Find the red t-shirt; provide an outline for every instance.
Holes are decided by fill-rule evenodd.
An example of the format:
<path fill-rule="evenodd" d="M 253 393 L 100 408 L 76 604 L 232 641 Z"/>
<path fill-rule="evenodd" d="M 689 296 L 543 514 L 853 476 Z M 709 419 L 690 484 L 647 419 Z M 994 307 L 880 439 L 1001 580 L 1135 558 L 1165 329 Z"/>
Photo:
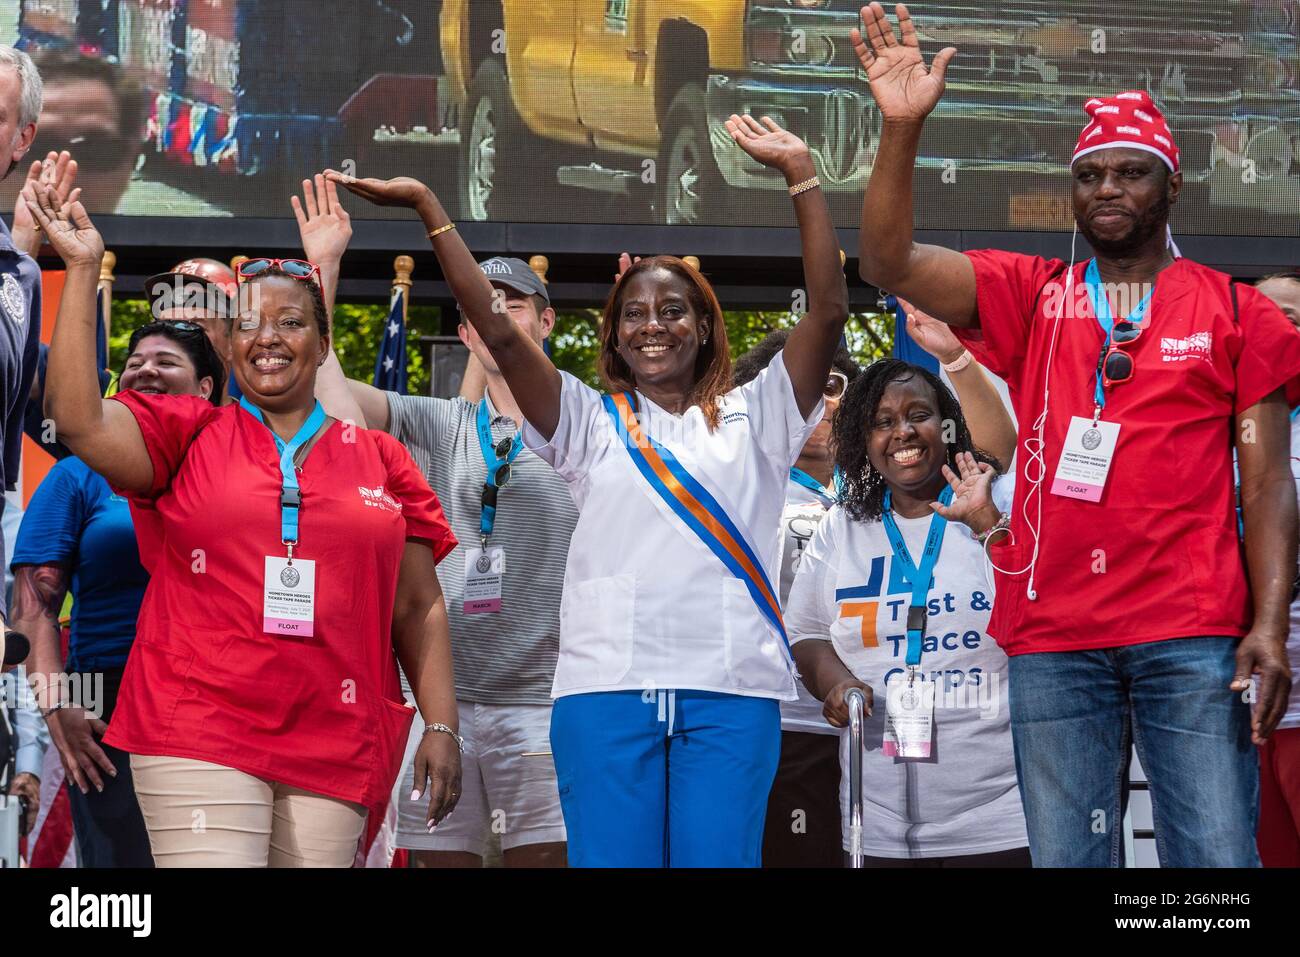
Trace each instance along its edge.
<path fill-rule="evenodd" d="M 1253 617 L 1236 520 L 1233 481 L 1234 416 L 1300 373 L 1300 334 L 1273 304 L 1250 287 L 1237 285 L 1238 319 L 1234 321 L 1228 276 L 1181 258 L 1158 274 L 1143 336 L 1128 349 L 1136 364 L 1132 379 L 1107 388 L 1103 419 L 1120 425 L 1118 444 L 1102 498 L 1095 503 L 1050 494 L 1064 440 L 1072 416 L 1091 417 L 1095 404 L 1095 372 L 1104 335 L 1082 290 L 1086 261 L 1075 266 L 1068 302 L 1083 306 L 1059 320 L 1050 380 L 1050 409 L 1044 428 L 1042 513 L 1033 602 L 1026 596 L 1034 539 L 1024 513 L 1034 467 L 1024 445 L 1043 409 L 1045 364 L 1061 295 L 1045 288 L 1050 281 L 1064 286 L 1066 263 L 994 250 L 968 252 L 976 274 L 979 328 L 953 329 L 980 362 L 1007 381 L 1019 424 L 1018 471 L 1010 535 L 988 550 L 997 567 L 1021 574 L 997 573 L 997 597 L 989 629 L 1009 655 L 1113 647 L 1179 637 L 1246 634 Z"/>
<path fill-rule="evenodd" d="M 399 768 L 414 711 L 403 704 L 390 630 L 401 559 L 408 538 L 426 542 L 440 561 L 456 544 L 437 499 L 405 449 L 389 435 L 332 422 L 302 463 L 299 543 L 294 555 L 317 563 L 313 638 L 276 637 L 263 632 L 263 585 L 265 556 L 282 557 L 279 458 L 271 432 L 237 404 L 218 408 L 192 396 L 147 396 L 131 391 L 114 396 L 134 413 L 155 467 L 152 490 L 131 497 L 141 558 L 151 573 L 119 699 L 105 741 L 130 753 L 197 758 L 335 798 L 374 806 L 386 800 Z"/>

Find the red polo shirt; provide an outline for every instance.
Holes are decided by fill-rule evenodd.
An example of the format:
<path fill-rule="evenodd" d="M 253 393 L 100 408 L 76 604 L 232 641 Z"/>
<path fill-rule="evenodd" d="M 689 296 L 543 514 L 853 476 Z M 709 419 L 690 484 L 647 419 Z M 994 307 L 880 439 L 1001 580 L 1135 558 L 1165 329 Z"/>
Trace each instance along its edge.
<path fill-rule="evenodd" d="M 1064 285 L 1066 263 L 993 250 L 967 253 L 976 271 L 979 327 L 954 330 L 980 362 L 1007 381 L 1019 424 L 1018 473 L 1012 516 L 1012 542 L 988 550 L 998 568 L 997 597 L 989 629 L 1008 654 L 1114 647 L 1178 637 L 1246 634 L 1254 617 L 1236 523 L 1233 489 L 1234 416 L 1300 373 L 1300 334 L 1274 305 L 1251 287 L 1237 285 L 1238 317 L 1234 319 L 1228 276 L 1181 258 L 1158 274 L 1143 336 L 1128 349 L 1136 364 L 1132 380 L 1108 388 L 1103 419 L 1121 425 L 1116 452 L 1101 501 L 1094 503 L 1050 494 L 1070 418 L 1093 415 L 1096 366 L 1104 335 L 1082 290 L 1087 261 L 1075 265 L 1069 302 L 1083 307 L 1056 322 L 1061 297 L 1048 282 Z M 1042 410 L 1048 351 L 1054 324 L 1058 335 L 1050 372 L 1050 407 L 1046 421 L 1040 538 L 1032 602 L 1026 595 L 1034 540 L 1024 512 L 1036 468 L 1024 446 Z M 1029 519 L 1036 517 L 1037 503 L 1029 500 Z"/>
<path fill-rule="evenodd" d="M 315 636 L 301 639 L 267 635 L 262 630 L 264 561 L 267 555 L 281 556 L 279 456 L 270 431 L 237 404 L 216 408 L 196 397 L 143 395 L 130 391 L 114 397 L 133 411 L 154 465 L 154 487 L 145 495 L 131 495 L 142 559 L 151 573 L 120 695 L 105 741 L 130 753 L 196 758 L 339 799 L 375 806 L 386 800 L 400 765 L 413 712 L 403 704 L 391 634 L 393 607 L 404 544 L 409 538 L 428 543 L 438 561 L 456 545 L 437 499 L 405 449 L 389 435 L 332 422 L 301 465 L 300 541 L 294 556 L 316 562 Z"/>

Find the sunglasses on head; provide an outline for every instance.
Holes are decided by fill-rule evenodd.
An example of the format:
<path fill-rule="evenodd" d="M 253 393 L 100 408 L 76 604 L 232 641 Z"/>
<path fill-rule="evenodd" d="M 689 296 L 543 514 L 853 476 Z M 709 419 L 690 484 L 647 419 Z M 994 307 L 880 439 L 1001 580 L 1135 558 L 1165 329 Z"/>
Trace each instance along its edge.
<path fill-rule="evenodd" d="M 283 259 L 258 258 L 246 260 L 240 263 L 237 269 L 237 280 L 244 281 L 264 274 L 276 268 L 289 277 L 303 281 L 318 281 L 319 267 L 315 264 L 301 259 Z"/>
<path fill-rule="evenodd" d="M 1134 361 L 1131 355 L 1124 350 L 1139 339 L 1143 331 L 1142 325 L 1125 320 L 1114 323 L 1109 342 L 1098 363 L 1103 377 L 1103 386 L 1106 387 L 1131 380 L 1134 373 Z"/>
<path fill-rule="evenodd" d="M 203 326 L 187 320 L 156 320 L 139 328 L 135 334 L 139 339 L 151 334 L 156 334 L 165 330 L 174 330 L 183 334 L 195 336 L 202 336 L 206 337 L 207 333 Z"/>

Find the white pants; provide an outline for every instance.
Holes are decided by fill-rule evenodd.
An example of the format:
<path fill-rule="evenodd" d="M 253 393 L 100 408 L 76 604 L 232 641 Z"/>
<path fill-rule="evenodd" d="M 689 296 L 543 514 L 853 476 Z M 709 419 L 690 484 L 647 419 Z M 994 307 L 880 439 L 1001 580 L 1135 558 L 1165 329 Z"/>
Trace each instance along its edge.
<path fill-rule="evenodd" d="M 427 829 L 427 792 L 418 803 L 410 800 L 414 782 L 413 757 L 425 723 L 417 718 L 412 726 L 399 793 L 399 822 L 397 842 L 398 847 L 426 851 L 466 852 L 484 857 L 490 833 L 499 833 L 503 851 L 522 845 L 563 842 L 566 838 L 549 738 L 551 705 L 495 705 L 458 701 L 459 731 L 466 741 L 462 762 L 462 795 L 455 809 L 430 833 Z"/>

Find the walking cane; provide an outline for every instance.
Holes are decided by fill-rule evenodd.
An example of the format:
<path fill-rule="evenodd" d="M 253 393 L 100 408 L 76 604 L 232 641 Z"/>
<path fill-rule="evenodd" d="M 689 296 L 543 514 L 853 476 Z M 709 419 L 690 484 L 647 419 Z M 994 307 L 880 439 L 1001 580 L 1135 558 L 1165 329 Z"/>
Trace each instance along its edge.
<path fill-rule="evenodd" d="M 865 695 L 860 688 L 850 688 L 844 697 L 849 711 L 849 821 L 851 868 L 863 868 L 863 858 L 861 841 L 863 826 L 862 761 L 864 747 L 864 730 Z"/>

